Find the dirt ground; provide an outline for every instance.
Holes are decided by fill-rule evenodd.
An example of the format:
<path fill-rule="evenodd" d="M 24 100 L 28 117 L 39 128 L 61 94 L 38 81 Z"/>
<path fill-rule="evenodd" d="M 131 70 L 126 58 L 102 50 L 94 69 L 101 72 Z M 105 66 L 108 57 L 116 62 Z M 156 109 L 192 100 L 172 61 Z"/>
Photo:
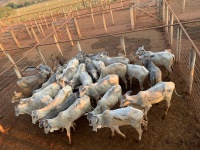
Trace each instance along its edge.
<path fill-rule="evenodd" d="M 139 143 L 136 142 L 138 135 L 135 129 L 130 126 L 126 126 L 120 127 L 121 131 L 126 135 L 126 139 L 124 139 L 116 133 L 114 138 L 110 138 L 111 131 L 107 128 L 100 129 L 96 132 L 93 132 L 91 127 L 89 127 L 89 123 L 84 116 L 75 121 L 77 125 L 75 133 L 71 131 L 72 142 L 72 146 L 68 146 L 68 141 L 66 131 L 62 133 L 60 130 L 46 135 L 43 130 L 38 127 L 38 124 L 35 125 L 31 123 L 31 117 L 28 115 L 21 115 L 17 118 L 14 114 L 14 106 L 17 104 L 10 104 L 2 113 L 4 118 L 0 118 L 0 150 L 42 150 L 57 149 L 61 150 L 68 149 L 99 149 L 97 150 L 106 149 L 127 149 L 158 150 L 179 150 L 177 149 L 186 150 L 190 149 L 192 150 L 196 150 L 200 149 L 200 126 L 195 117 L 190 105 L 191 100 L 188 98 L 181 98 L 173 94 L 171 105 L 168 115 L 163 121 L 162 117 L 166 108 L 166 103 L 162 102 L 158 105 L 153 105 L 148 114 L 149 123 L 148 124 L 148 131 L 143 133 L 142 141 Z M 125 37 L 127 53 L 135 52 L 136 48 L 144 44 L 146 49 L 154 51 L 159 51 L 169 47 L 169 46 L 163 36 L 162 30 L 152 30 L 143 32 L 124 34 Z M 94 53 L 105 50 L 108 51 L 111 56 L 115 56 L 118 52 L 122 52 L 120 45 L 120 37 L 116 36 L 110 37 L 103 37 L 105 38 L 87 40 L 80 43 L 84 52 L 89 53 Z M 179 94 L 182 94 L 185 86 L 185 82 L 181 76 L 181 70 L 179 70 L 178 65 L 175 65 L 175 69 L 172 76 L 172 80 L 176 85 L 176 89 Z M 67 57 L 70 58 L 77 53 L 76 46 L 75 48 L 66 50 Z M 138 92 L 138 82 L 136 81 L 135 85 L 132 89 L 134 94 Z M 163 73 L 163 80 L 165 80 L 166 73 L 165 69 L 161 68 Z M 7 101 L 11 101 L 11 98 L 7 96 Z M 149 87 L 145 86 L 146 90 Z M 117 108 L 118 104 L 114 107 Z"/>

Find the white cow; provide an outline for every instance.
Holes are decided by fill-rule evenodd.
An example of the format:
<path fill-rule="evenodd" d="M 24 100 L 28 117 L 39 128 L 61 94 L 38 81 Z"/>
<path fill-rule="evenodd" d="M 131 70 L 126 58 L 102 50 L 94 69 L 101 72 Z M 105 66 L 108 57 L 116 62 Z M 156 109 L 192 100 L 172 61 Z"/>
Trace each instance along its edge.
<path fill-rule="evenodd" d="M 49 132 L 54 132 L 52 131 L 59 130 L 61 128 L 65 128 L 67 130 L 67 134 L 69 141 L 70 146 L 71 144 L 70 127 L 73 127 L 73 122 L 79 118 L 80 117 L 87 112 L 89 112 L 91 109 L 90 98 L 86 95 L 82 97 L 77 99 L 68 109 L 62 112 L 60 112 L 58 116 L 53 119 L 48 119 L 44 121 L 44 128 L 46 135 Z"/>
<path fill-rule="evenodd" d="M 34 99 L 32 99 L 27 102 L 22 104 L 17 104 L 19 105 L 15 106 L 15 115 L 18 116 L 21 114 L 27 114 L 31 115 L 31 112 L 34 110 L 42 108 L 46 106 L 54 100 L 48 95 L 42 95 Z"/>
<path fill-rule="evenodd" d="M 105 66 L 104 62 L 102 61 L 100 61 L 92 60 L 92 62 L 96 68 L 99 74 L 101 73 L 101 68 L 104 68 Z"/>
<path fill-rule="evenodd" d="M 31 113 L 32 119 L 32 123 L 35 124 L 39 119 L 43 117 L 47 114 L 53 109 L 58 106 L 62 104 L 64 101 L 65 100 L 72 94 L 72 90 L 71 86 L 68 85 L 66 86 L 59 91 L 54 100 L 55 101 L 53 101 L 45 107 L 41 109 L 32 111 L 32 115 Z"/>
<path fill-rule="evenodd" d="M 125 107 L 127 108 L 122 108 L 114 110 L 106 110 L 101 114 L 92 116 L 90 126 L 93 126 L 93 131 L 97 131 L 98 128 L 108 127 L 111 128 L 112 133 L 111 136 L 112 138 L 114 135 L 114 130 L 124 138 L 126 138 L 126 136 L 120 131 L 119 126 L 130 125 L 136 129 L 139 135 L 138 142 L 140 142 L 141 141 L 142 133 L 141 125 L 143 125 L 145 130 L 147 130 L 147 123 L 144 119 L 143 121 L 143 111 L 136 109 L 132 107 Z"/>
<path fill-rule="evenodd" d="M 38 92 L 33 94 L 30 98 L 22 99 L 20 99 L 20 104 L 22 104 L 28 102 L 29 100 L 33 100 L 38 97 L 41 97 L 43 95 L 49 95 L 53 100 L 54 98 L 57 94 L 61 87 L 60 86 L 60 85 L 55 82 L 51 84 L 42 90 Z"/>
<path fill-rule="evenodd" d="M 89 121 L 93 115 L 100 114 L 104 112 L 106 110 L 112 108 L 120 99 L 121 101 L 122 91 L 121 86 L 119 85 L 115 85 L 111 87 L 98 102 L 96 107 L 93 111 L 88 113 L 87 118 Z"/>
<path fill-rule="evenodd" d="M 88 85 L 93 84 L 93 81 L 91 77 L 88 73 L 89 72 L 81 72 L 80 75 L 80 80 L 81 84 L 85 86 L 90 86 Z"/>
<path fill-rule="evenodd" d="M 149 72 L 144 66 L 129 64 L 127 66 L 127 75 L 129 76 L 130 82 L 130 87 L 132 87 L 132 79 L 134 78 L 138 79 L 140 86 L 140 90 L 141 90 L 145 89 L 143 88 L 143 84 L 146 78 L 147 80 Z"/>
<path fill-rule="evenodd" d="M 109 65 L 106 67 L 101 68 L 101 73 L 99 79 L 99 80 L 103 78 L 108 75 L 113 74 L 115 74 L 122 78 L 122 79 L 125 84 L 127 90 L 127 79 L 126 81 L 127 66 L 125 64 L 119 63 L 114 63 L 110 65 Z"/>
<path fill-rule="evenodd" d="M 168 70 L 168 74 L 167 78 L 170 79 L 171 77 L 171 72 L 173 71 L 173 67 L 175 60 L 175 56 L 172 54 L 166 51 L 158 52 L 145 51 L 144 46 L 144 45 L 141 47 L 139 47 L 135 54 L 141 56 L 138 58 L 143 59 L 147 58 L 145 57 L 150 57 L 150 59 L 155 65 L 159 65 L 163 66 Z"/>
<path fill-rule="evenodd" d="M 175 84 L 172 82 L 160 82 L 158 83 L 152 87 L 145 91 L 141 91 L 136 95 L 134 95 L 130 96 L 131 91 L 129 91 L 125 94 L 125 98 L 126 99 L 122 100 L 121 107 L 125 107 L 130 105 L 134 106 L 136 105 L 140 107 L 142 109 L 144 109 L 144 114 L 146 121 L 147 119 L 147 114 L 149 110 L 152 106 L 152 104 L 155 104 L 160 102 L 164 100 L 166 100 L 167 104 L 167 108 L 165 114 L 166 117 L 168 110 L 169 109 L 172 95 L 175 88 Z"/>
<path fill-rule="evenodd" d="M 116 75 L 109 75 L 100 80 L 96 83 L 92 84 L 89 86 L 85 86 L 79 87 L 80 97 L 84 96 L 82 95 L 87 95 L 91 97 L 92 98 L 93 98 L 97 101 L 99 100 L 102 95 L 106 93 L 109 88 L 114 85 L 119 84 L 119 77 Z"/>

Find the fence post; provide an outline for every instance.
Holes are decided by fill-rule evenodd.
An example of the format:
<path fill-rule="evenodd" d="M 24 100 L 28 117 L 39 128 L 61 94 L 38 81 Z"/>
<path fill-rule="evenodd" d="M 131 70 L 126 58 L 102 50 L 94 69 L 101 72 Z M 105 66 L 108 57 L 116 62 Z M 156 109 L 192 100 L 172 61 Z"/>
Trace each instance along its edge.
<path fill-rule="evenodd" d="M 81 35 L 77 21 L 75 17 L 74 16 L 74 20 L 75 26 L 79 37 L 80 39 Z"/>
<path fill-rule="evenodd" d="M 94 16 L 93 15 L 93 11 L 92 6 L 90 1 L 90 8 L 91 16 L 94 28 L 96 28 L 95 25 Z"/>
<path fill-rule="evenodd" d="M 44 13 L 43 12 L 43 17 L 47 28 L 48 28 L 48 24 Z"/>
<path fill-rule="evenodd" d="M 77 41 L 77 48 L 80 53 L 82 51 L 79 41 Z"/>
<path fill-rule="evenodd" d="M 168 28 L 169 20 L 169 8 L 166 4 L 166 20 L 165 25 L 166 23 L 167 27 L 165 27 L 165 32 L 168 33 L 168 30 L 169 26 Z"/>
<path fill-rule="evenodd" d="M 68 25 L 66 23 L 66 28 L 69 39 L 71 41 L 71 45 L 74 46 L 74 44 L 72 40 L 71 34 L 69 30 Z"/>
<path fill-rule="evenodd" d="M 57 47 L 63 57 L 63 54 L 59 44 L 58 45 L 58 41 L 54 33 L 53 36 Z"/>
<path fill-rule="evenodd" d="M 18 78 L 18 79 L 22 78 L 22 76 L 17 66 L 12 58 L 9 53 L 7 53 L 4 49 L 0 43 L 0 48 L 3 52 L 6 57 L 7 55 L 7 57 L 13 65 L 14 70 Z"/>
<path fill-rule="evenodd" d="M 107 33 L 107 28 L 105 18 L 103 11 L 102 12 L 103 24 L 104 25 L 105 33 Z"/>
<path fill-rule="evenodd" d="M 133 11 L 133 7 L 134 6 L 130 7 L 130 13 L 131 25 L 131 29 L 134 29 L 134 24 Z"/>
<path fill-rule="evenodd" d="M 124 36 L 122 35 L 120 38 L 120 40 L 121 46 L 123 50 L 125 55 L 126 55 L 126 51 L 125 46 Z"/>
<path fill-rule="evenodd" d="M 43 56 L 39 49 L 38 45 L 36 48 L 36 49 L 38 52 L 41 58 L 42 62 L 46 65 L 47 65 Z"/>
<path fill-rule="evenodd" d="M 111 5 L 109 4 L 110 13 L 112 21 L 112 25 L 116 24 L 114 23 L 114 19 L 112 9 Z"/>
<path fill-rule="evenodd" d="M 122 0 L 120 0 L 121 6 L 123 10 L 123 4 Z"/>
<path fill-rule="evenodd" d="M 34 30 L 32 26 L 31 25 L 31 30 L 34 36 L 37 43 L 39 43 L 39 41 Z"/>
<path fill-rule="evenodd" d="M 41 30 L 44 37 L 45 37 L 45 34 L 43 29 L 41 25 L 42 24 L 39 24 L 40 30 Z"/>
<path fill-rule="evenodd" d="M 39 32 L 41 32 L 41 31 L 36 20 L 37 19 L 34 19 L 35 21 L 36 26 Z"/>
<path fill-rule="evenodd" d="M 188 93 L 190 96 L 192 92 L 192 88 L 194 73 L 195 64 L 196 56 L 196 52 L 193 48 L 190 52 L 190 62 L 189 65 L 190 63 L 189 69 L 190 67 L 189 75 L 190 73 L 189 77 L 188 88 Z"/>
<path fill-rule="evenodd" d="M 173 15 L 174 14 L 170 13 L 170 43 L 172 47 L 173 41 Z"/>
<path fill-rule="evenodd" d="M 29 36 L 32 38 L 32 36 L 26 24 L 24 22 L 24 25 Z"/>
<path fill-rule="evenodd" d="M 162 22 L 165 23 L 165 2 L 166 1 L 162 0 Z"/>
<path fill-rule="evenodd" d="M 182 9 L 183 12 L 185 12 L 185 6 L 186 2 L 187 1 L 183 0 Z"/>
<path fill-rule="evenodd" d="M 14 34 L 14 33 L 10 27 L 10 32 L 14 40 L 18 47 L 19 49 L 21 47 L 15 35 Z"/>
<path fill-rule="evenodd" d="M 56 38 L 58 38 L 58 37 L 55 26 L 54 27 L 54 22 L 52 22 L 52 27 L 54 31 Z"/>

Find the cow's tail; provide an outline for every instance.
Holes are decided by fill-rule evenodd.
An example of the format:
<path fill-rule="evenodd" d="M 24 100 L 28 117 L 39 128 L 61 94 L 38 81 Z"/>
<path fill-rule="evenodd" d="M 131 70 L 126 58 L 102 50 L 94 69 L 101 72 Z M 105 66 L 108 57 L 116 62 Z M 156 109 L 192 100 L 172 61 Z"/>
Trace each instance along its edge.
<path fill-rule="evenodd" d="M 185 97 L 183 95 L 179 95 L 176 90 L 176 87 L 174 90 L 176 95 L 183 98 Z"/>

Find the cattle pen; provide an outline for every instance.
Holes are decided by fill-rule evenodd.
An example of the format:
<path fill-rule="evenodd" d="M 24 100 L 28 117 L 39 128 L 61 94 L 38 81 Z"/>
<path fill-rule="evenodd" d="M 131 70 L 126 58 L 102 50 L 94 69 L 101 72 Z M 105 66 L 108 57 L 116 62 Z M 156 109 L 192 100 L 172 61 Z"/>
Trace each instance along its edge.
<path fill-rule="evenodd" d="M 31 123 L 31 117 L 27 115 L 22 115 L 17 118 L 14 114 L 14 108 L 16 104 L 11 104 L 11 99 L 16 88 L 16 81 L 23 76 L 31 75 L 35 71 L 29 71 L 28 68 L 37 67 L 40 63 L 52 66 L 52 62 L 49 58 L 54 54 L 65 56 L 69 59 L 76 55 L 80 51 L 87 53 L 94 53 L 103 51 L 107 51 L 110 56 L 115 56 L 119 53 L 124 53 L 128 55 L 135 53 L 138 47 L 144 45 L 145 49 L 155 52 L 171 49 L 176 59 L 175 65 L 171 80 L 175 83 L 177 92 L 186 97 L 184 98 L 177 97 L 174 93 L 172 100 L 172 105 L 165 120 L 160 119 L 165 109 L 165 104 L 161 103 L 153 106 L 148 115 L 149 119 L 148 132 L 143 134 L 143 139 L 138 145 L 134 139 L 137 135 L 136 131 L 132 128 L 127 126 L 121 128 L 123 132 L 127 135 L 127 139 L 122 139 L 119 135 L 114 138 L 109 138 L 110 132 L 108 128 L 101 129 L 95 134 L 88 125 L 88 121 L 84 116 L 76 121 L 77 127 L 76 132 L 72 133 L 73 141 L 72 148 L 79 149 L 109 149 L 113 148 L 118 149 L 131 149 L 135 148 L 144 149 L 199 149 L 200 145 L 200 129 L 199 125 L 200 117 L 200 48 L 199 35 L 200 23 L 198 10 L 193 14 L 189 11 L 196 5 L 200 6 L 200 2 L 196 0 L 192 2 L 191 0 L 181 1 L 177 0 L 177 2 L 164 0 L 117 0 L 113 2 L 107 1 L 103 3 L 100 1 L 93 3 L 86 1 L 84 7 L 81 3 L 68 10 L 72 6 L 64 6 L 51 12 L 56 14 L 54 16 L 49 10 L 49 18 L 43 13 L 37 12 L 39 18 L 29 17 L 28 22 L 22 20 L 7 21 L 8 26 L 2 27 L 1 25 L 0 54 L 0 116 L 0 149 L 64 149 L 68 148 L 66 134 L 59 131 L 45 135 L 42 129 Z M 135 94 L 139 91 L 138 87 L 132 87 Z M 165 69 L 161 68 L 163 72 L 163 81 L 166 75 Z"/>

